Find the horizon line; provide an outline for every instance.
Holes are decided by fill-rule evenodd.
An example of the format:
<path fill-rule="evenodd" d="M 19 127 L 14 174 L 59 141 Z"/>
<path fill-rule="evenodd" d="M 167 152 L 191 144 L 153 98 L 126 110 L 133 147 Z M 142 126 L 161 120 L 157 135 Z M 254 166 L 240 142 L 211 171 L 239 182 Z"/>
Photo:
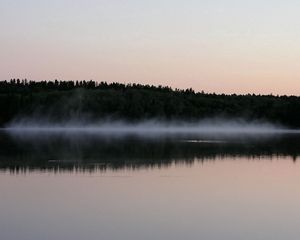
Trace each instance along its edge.
<path fill-rule="evenodd" d="M 238 93 L 234 92 L 228 93 L 211 91 L 197 90 L 196 90 L 191 87 L 183 88 L 173 87 L 168 85 L 158 84 L 143 83 L 129 82 L 125 83 L 125 82 L 114 81 L 98 80 L 91 79 L 87 80 L 85 79 L 67 80 L 63 79 L 43 80 L 35 80 L 24 78 L 12 78 L 8 79 L 0 80 L 0 82 L 4 82 L 11 83 L 11 81 L 20 81 L 23 85 L 25 80 L 28 83 L 32 82 L 36 83 L 51 82 L 56 83 L 54 82 L 58 81 L 58 83 L 63 82 L 74 82 L 72 83 L 81 82 L 93 82 L 99 85 L 101 83 L 110 85 L 117 84 L 124 85 L 125 87 L 129 87 L 140 86 L 147 87 L 147 86 L 156 88 L 169 89 L 173 91 L 189 91 L 194 93 L 195 94 L 217 95 L 234 96 L 258 96 L 265 97 L 263 96 L 276 97 L 295 97 L 300 98 L 300 93 L 299 95 L 291 94 L 287 94 L 265 93 L 256 93 L 252 92 L 244 93 Z M 73 87 L 77 88 L 77 85 Z"/>

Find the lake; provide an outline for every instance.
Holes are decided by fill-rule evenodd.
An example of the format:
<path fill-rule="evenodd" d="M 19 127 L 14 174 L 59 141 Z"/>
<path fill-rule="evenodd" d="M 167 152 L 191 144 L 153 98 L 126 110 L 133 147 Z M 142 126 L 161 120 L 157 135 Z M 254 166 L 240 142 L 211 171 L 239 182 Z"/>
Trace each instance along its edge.
<path fill-rule="evenodd" d="M 188 134 L 143 136 L 131 134 L 122 135 L 61 133 L 30 133 L 1 131 L 0 137 L 0 240 L 46 240 L 61 239 L 66 240 L 99 239 L 107 240 L 164 239 L 246 240 L 273 239 L 298 240 L 300 235 L 300 162 L 298 161 L 300 153 L 300 135 L 291 133 L 281 134 Z"/>

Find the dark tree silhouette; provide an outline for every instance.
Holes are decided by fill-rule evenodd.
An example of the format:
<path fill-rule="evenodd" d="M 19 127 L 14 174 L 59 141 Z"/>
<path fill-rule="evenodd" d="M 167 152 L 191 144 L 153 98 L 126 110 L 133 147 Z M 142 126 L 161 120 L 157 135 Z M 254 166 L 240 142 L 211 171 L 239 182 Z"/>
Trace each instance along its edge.
<path fill-rule="evenodd" d="M 12 79 L 9 81 L 0 81 L 0 125 L 3 126 L 18 117 L 37 117 L 46 118 L 52 121 L 60 121 L 75 118 L 83 118 L 88 117 L 90 120 L 111 117 L 133 121 L 155 118 L 169 120 L 187 120 L 191 121 L 211 117 L 238 118 L 243 118 L 247 120 L 262 120 L 285 125 L 291 127 L 300 127 L 300 97 L 292 96 L 256 95 L 252 94 L 242 95 L 237 95 L 213 94 L 201 92 L 196 92 L 192 89 L 181 90 L 168 87 L 148 85 L 99 82 L 82 80 L 83 81 L 29 81 L 26 79 Z"/>

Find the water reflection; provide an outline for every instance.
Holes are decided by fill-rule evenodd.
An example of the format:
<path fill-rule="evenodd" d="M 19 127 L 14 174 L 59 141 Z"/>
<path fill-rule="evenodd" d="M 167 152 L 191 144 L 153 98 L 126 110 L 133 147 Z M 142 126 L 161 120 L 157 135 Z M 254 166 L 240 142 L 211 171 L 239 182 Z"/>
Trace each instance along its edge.
<path fill-rule="evenodd" d="M 246 240 L 260 239 L 289 240 L 299 239 L 300 193 L 299 187 L 300 177 L 300 164 L 291 162 L 297 160 L 300 152 L 299 146 L 300 140 L 298 136 L 289 134 L 279 135 L 207 136 L 185 135 L 144 138 L 140 136 L 111 137 L 107 136 L 82 134 L 9 134 L 1 133 L 0 138 L 0 190 L 0 240 L 21 239 L 27 240 L 52 239 L 80 240 L 85 239 L 122 239 L 126 240 L 145 239 L 166 239 L 179 240 L 183 239 Z"/>
<path fill-rule="evenodd" d="M 229 136 L 227 135 L 212 136 L 206 135 L 184 135 L 152 137 L 145 138 L 133 135 L 118 136 L 80 134 L 65 134 L 61 133 L 49 134 L 44 133 L 24 134 L 2 132 L 0 135 L 0 171 L 7 171 L 13 173 L 24 173 L 34 171 L 50 171 L 54 172 L 71 171 L 79 172 L 84 171 L 104 171 L 108 170 L 154 168 L 168 167 L 172 164 L 182 164 L 191 165 L 196 161 L 201 162 L 210 161 L 214 161 L 218 159 L 244 157 L 250 159 L 273 159 L 279 157 L 288 157 L 295 162 L 300 153 L 299 142 L 300 144 L 300 137 L 296 134 L 238 135 Z"/>

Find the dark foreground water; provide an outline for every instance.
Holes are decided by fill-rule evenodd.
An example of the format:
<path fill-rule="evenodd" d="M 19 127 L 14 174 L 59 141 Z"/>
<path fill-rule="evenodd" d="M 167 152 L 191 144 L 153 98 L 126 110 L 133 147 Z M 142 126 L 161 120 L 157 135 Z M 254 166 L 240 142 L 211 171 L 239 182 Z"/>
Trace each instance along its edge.
<path fill-rule="evenodd" d="M 0 240 L 52 240 L 56 239 L 67 240 L 99 239 L 104 240 L 190 239 L 219 240 L 300 239 L 300 163 L 298 159 L 300 152 L 300 137 L 296 134 L 280 134 L 205 136 L 182 135 L 178 136 L 155 136 L 144 138 L 140 136 L 101 136 L 85 134 L 11 133 L 0 133 Z"/>

